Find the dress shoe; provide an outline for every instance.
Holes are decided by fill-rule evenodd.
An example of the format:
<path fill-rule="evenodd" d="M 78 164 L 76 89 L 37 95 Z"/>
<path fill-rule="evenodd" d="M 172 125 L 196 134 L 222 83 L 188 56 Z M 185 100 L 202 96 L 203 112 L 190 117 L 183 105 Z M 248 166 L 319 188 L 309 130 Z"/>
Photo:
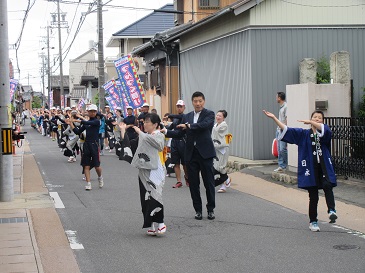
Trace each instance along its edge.
<path fill-rule="evenodd" d="M 209 211 L 211 212 L 208 212 L 208 214 L 207 218 L 210 220 L 216 219 L 215 218 L 215 216 L 213 211 Z"/>
<path fill-rule="evenodd" d="M 202 213 L 201 212 L 197 212 L 195 215 L 195 219 L 198 220 L 202 220 L 203 216 L 202 218 Z"/>

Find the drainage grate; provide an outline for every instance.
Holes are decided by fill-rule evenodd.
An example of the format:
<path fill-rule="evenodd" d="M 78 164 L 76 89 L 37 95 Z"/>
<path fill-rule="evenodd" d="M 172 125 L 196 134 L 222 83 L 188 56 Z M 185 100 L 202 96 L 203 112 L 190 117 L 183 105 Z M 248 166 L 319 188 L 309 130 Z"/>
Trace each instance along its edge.
<path fill-rule="evenodd" d="M 0 224 L 13 223 L 21 223 L 28 222 L 27 217 L 14 217 L 12 218 L 0 218 Z"/>
<path fill-rule="evenodd" d="M 334 249 L 339 250 L 347 250 L 356 249 L 360 249 L 360 246 L 354 245 L 348 245 L 344 244 L 342 245 L 337 245 L 333 246 Z"/>

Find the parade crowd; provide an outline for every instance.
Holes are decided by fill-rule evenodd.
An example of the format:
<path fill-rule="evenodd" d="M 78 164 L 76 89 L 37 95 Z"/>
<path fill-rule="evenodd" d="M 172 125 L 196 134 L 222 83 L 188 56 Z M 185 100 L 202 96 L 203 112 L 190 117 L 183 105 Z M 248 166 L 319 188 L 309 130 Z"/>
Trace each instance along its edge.
<path fill-rule="evenodd" d="M 181 188 L 184 184 L 189 187 L 196 220 L 203 220 L 203 208 L 200 190 L 201 177 L 206 191 L 206 203 L 207 219 L 211 220 L 215 219 L 215 192 L 225 193 L 232 183 L 227 173 L 227 166 L 229 154 L 229 148 L 232 138 L 225 120 L 228 115 L 226 109 L 215 112 L 205 108 L 205 95 L 198 91 L 192 94 L 191 102 L 194 110 L 188 113 L 184 113 L 186 105 L 182 99 L 176 102 L 176 114 L 166 113 L 162 118 L 145 102 L 138 112 L 128 105 L 125 117 L 121 108 L 116 108 L 113 114 L 109 106 L 99 110 L 95 104 L 86 105 L 86 111 L 79 110 L 76 106 L 64 108 L 36 109 L 28 112 L 32 127 L 45 137 L 48 137 L 57 144 L 60 150 L 71 164 L 77 162 L 80 156 L 85 190 L 92 190 L 90 170 L 94 168 L 98 177 L 99 188 L 104 187 L 100 157 L 106 152 L 115 153 L 116 157 L 130 163 L 139 170 L 138 177 L 143 218 L 143 228 L 147 228 L 147 234 L 152 236 L 165 234 L 167 228 L 164 222 L 163 189 L 165 177 L 175 172 L 176 182 L 172 188 Z M 264 110 L 265 115 L 274 120 L 278 127 L 276 136 L 279 142 L 279 167 L 275 171 L 284 172 L 287 164 L 286 143 L 298 144 L 299 155 L 298 186 L 309 191 L 309 204 L 310 230 L 319 231 L 317 216 L 318 190 L 324 189 L 330 221 L 335 222 L 337 218 L 332 188 L 337 185 L 329 150 L 331 131 L 323 122 L 324 114 L 318 110 L 313 113 L 310 120 L 301 120 L 305 124 L 312 126 L 308 130 L 286 127 L 286 111 L 285 94 L 279 92 L 276 99 L 280 104 L 279 120 L 271 113 Z M 220 187 L 216 192 L 215 187 Z"/>

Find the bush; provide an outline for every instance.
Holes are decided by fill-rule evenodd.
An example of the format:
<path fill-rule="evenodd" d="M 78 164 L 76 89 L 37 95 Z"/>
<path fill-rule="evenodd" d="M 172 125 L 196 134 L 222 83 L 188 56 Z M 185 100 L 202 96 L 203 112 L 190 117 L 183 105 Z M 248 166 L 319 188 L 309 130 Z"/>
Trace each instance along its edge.
<path fill-rule="evenodd" d="M 316 72 L 317 78 L 317 84 L 324 83 L 330 83 L 330 64 L 326 57 L 324 56 L 322 56 L 317 63 L 317 74 Z"/>

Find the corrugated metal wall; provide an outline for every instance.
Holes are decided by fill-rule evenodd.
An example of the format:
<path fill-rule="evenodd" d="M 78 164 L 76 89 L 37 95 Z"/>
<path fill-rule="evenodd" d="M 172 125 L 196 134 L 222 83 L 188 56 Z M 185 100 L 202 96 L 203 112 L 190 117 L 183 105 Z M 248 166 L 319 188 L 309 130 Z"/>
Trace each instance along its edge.
<path fill-rule="evenodd" d="M 275 100 L 276 91 L 285 91 L 286 85 L 299 83 L 299 62 L 304 58 L 311 57 L 317 59 L 324 55 L 329 57 L 332 52 L 343 50 L 350 52 L 351 74 L 354 81 L 354 106 L 357 106 L 363 94 L 360 87 L 365 87 L 365 79 L 364 75 L 365 67 L 365 29 L 262 29 L 262 30 L 251 30 L 252 48 L 252 79 L 253 101 L 253 123 L 261 126 L 254 126 L 254 153 L 256 158 L 270 158 L 269 152 L 271 143 L 267 136 L 274 137 L 274 132 L 268 128 L 273 128 L 272 122 L 262 115 L 261 110 L 264 108 L 277 114 L 278 112 L 278 106 L 271 103 Z"/>
<path fill-rule="evenodd" d="M 191 103 L 191 96 L 193 92 L 198 90 L 203 92 L 206 97 L 206 103 L 205 107 L 214 111 L 225 109 L 228 113 L 228 117 L 226 120 L 233 135 L 233 141 L 230 154 L 251 159 L 253 156 L 253 150 L 250 144 L 253 140 L 252 123 L 252 103 L 251 80 L 251 65 L 249 33 L 245 32 L 187 51 L 181 54 L 181 88 L 183 97 L 187 104 L 187 111 L 193 110 Z"/>
<path fill-rule="evenodd" d="M 278 108 L 275 97 L 277 91 L 284 91 L 287 84 L 297 84 L 299 80 L 299 62 L 304 58 L 310 57 L 318 59 L 325 54 L 328 58 L 333 51 L 345 50 L 350 52 L 351 72 L 354 83 L 354 106 L 358 105 L 362 95 L 361 87 L 365 87 L 365 79 L 364 75 L 365 67 L 365 30 L 361 28 L 355 29 L 310 29 L 306 28 L 259 29 L 254 28 L 181 52 L 181 88 L 184 98 L 190 101 L 191 94 L 198 89 L 206 94 L 206 107 L 216 111 L 220 109 L 225 109 L 229 112 L 227 121 L 234 137 L 231 151 L 231 155 L 252 159 L 271 159 L 271 143 L 275 133 L 275 125 L 262 114 L 262 109 L 266 109 L 277 114 Z M 191 104 L 188 102 L 188 109 L 192 110 Z"/>

